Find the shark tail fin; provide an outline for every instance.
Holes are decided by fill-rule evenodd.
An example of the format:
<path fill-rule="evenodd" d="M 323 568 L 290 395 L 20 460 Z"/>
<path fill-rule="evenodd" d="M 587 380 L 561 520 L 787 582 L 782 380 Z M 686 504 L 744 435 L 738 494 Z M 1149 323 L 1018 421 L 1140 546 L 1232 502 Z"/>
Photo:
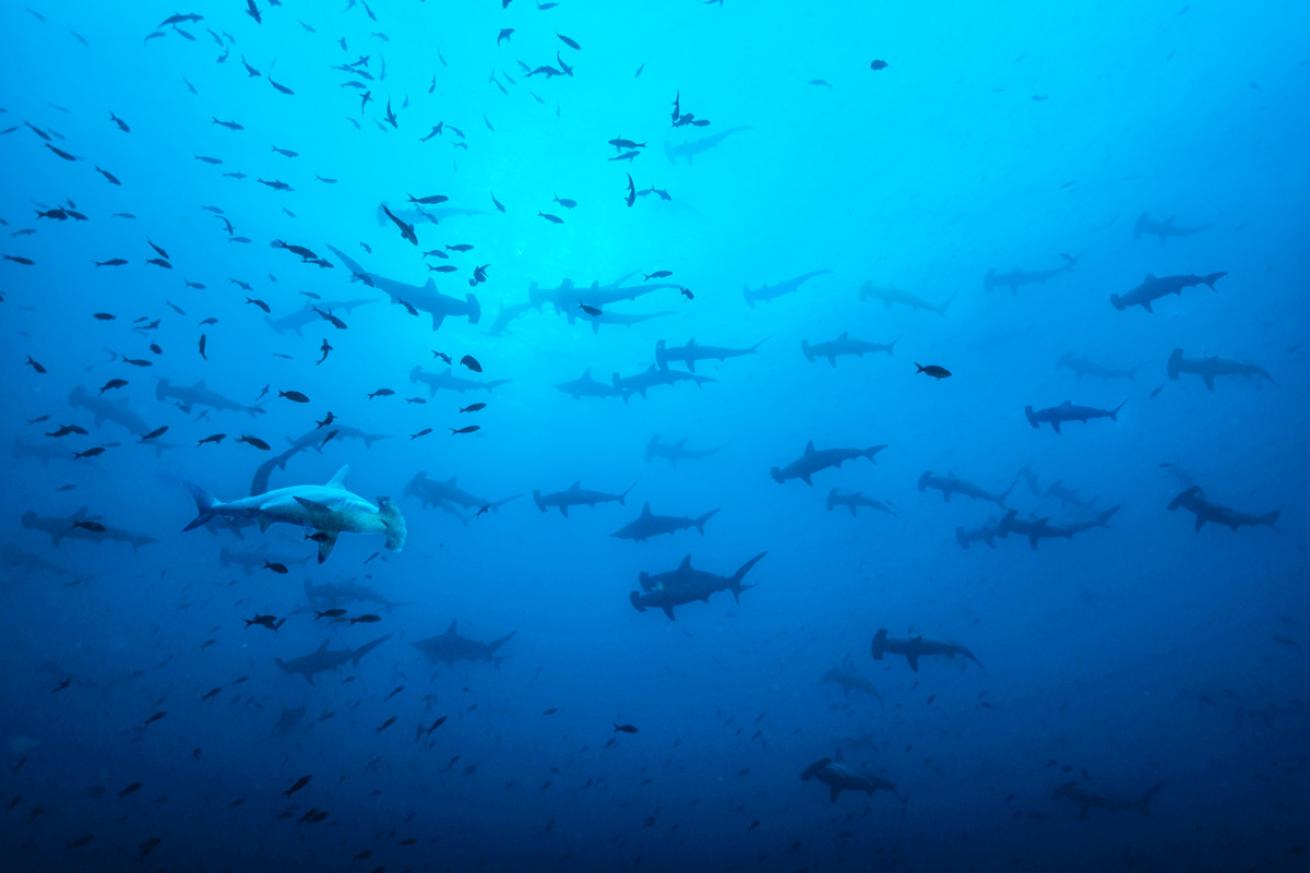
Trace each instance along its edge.
<path fill-rule="evenodd" d="M 1222 271 L 1209 274 L 1203 277 L 1202 280 L 1211 290 L 1214 290 L 1215 283 L 1220 279 L 1226 276 L 1228 272 Z"/>
<path fill-rule="evenodd" d="M 480 321 L 481 315 L 481 309 L 480 304 L 475 294 L 469 293 L 466 297 L 467 304 L 469 309 L 468 320 L 471 325 L 476 325 Z"/>
<path fill-rule="evenodd" d="M 1277 523 L 1281 513 L 1281 510 L 1276 510 L 1259 517 L 1260 524 L 1268 526 L 1278 531 Z"/>
<path fill-rule="evenodd" d="M 1025 406 L 1025 415 L 1028 421 L 1033 428 L 1039 428 L 1039 423 L 1035 417 L 1032 406 Z"/>
<path fill-rule="evenodd" d="M 391 633 L 365 644 L 351 653 L 351 661 L 352 665 L 357 665 L 362 657 L 391 638 Z"/>
<path fill-rule="evenodd" d="M 510 640 L 516 635 L 516 630 L 502 637 L 488 643 L 488 649 L 493 653 L 501 646 Z"/>
<path fill-rule="evenodd" d="M 189 489 L 196 505 L 197 513 L 196 517 L 183 528 L 183 532 L 192 530 L 207 523 L 215 517 L 215 511 L 219 503 L 215 498 L 202 488 L 190 484 Z"/>
<path fill-rule="evenodd" d="M 1117 513 L 1121 507 L 1118 504 L 1104 511 L 1097 516 L 1096 520 L 1097 526 L 1108 527 L 1109 522 Z"/>
<path fill-rule="evenodd" d="M 742 565 L 731 578 L 729 586 L 733 593 L 735 599 L 739 597 L 741 591 L 744 590 L 741 582 L 754 565 L 767 555 L 767 550 L 754 556 Z"/>
<path fill-rule="evenodd" d="M 812 363 L 814 359 L 808 340 L 801 340 L 801 349 L 806 360 Z"/>
<path fill-rule="evenodd" d="M 704 525 L 715 515 L 720 511 L 720 508 L 715 508 L 703 514 L 695 519 L 695 526 L 699 532 L 703 535 L 704 531 Z"/>
<path fill-rule="evenodd" d="M 1158 782 L 1146 790 L 1137 800 L 1137 807 L 1140 812 L 1147 817 L 1151 817 L 1151 811 L 1150 806 L 1155 797 L 1165 784 L 1162 782 Z"/>
<path fill-rule="evenodd" d="M 645 612 L 645 607 L 641 602 L 639 592 L 632 591 L 634 592 L 630 592 L 630 601 L 634 608 L 639 612 Z"/>
<path fill-rule="evenodd" d="M 1117 415 L 1119 411 L 1123 408 L 1127 401 L 1125 400 L 1109 412 L 1109 416 L 1112 420 L 1117 421 Z"/>

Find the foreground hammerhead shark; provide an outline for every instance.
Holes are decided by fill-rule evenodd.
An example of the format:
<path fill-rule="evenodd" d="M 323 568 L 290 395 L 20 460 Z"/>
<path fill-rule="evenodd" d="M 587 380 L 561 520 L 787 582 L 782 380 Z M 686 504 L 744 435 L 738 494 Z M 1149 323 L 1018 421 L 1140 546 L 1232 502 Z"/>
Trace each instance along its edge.
<path fill-rule="evenodd" d="M 919 658 L 932 655 L 940 655 L 953 658 L 957 655 L 965 657 L 981 666 L 981 662 L 964 646 L 949 642 L 930 639 L 919 636 L 904 638 L 889 638 L 887 629 L 883 628 L 877 631 L 872 643 L 872 656 L 874 660 L 882 660 L 887 653 L 904 656 L 913 672 L 917 672 Z"/>
<path fill-rule="evenodd" d="M 347 490 L 344 483 L 350 467 L 346 464 L 323 485 L 289 486 L 231 501 L 220 501 L 196 485 L 191 488 L 198 514 L 183 530 L 188 531 L 205 524 L 217 517 L 252 519 L 259 524 L 261 531 L 278 522 L 296 525 L 314 530 L 312 537 L 318 544 L 318 563 L 324 562 L 330 554 L 341 532 L 384 534 L 386 548 L 393 551 L 402 549 L 407 535 L 405 519 L 390 498 L 380 496 L 375 504 Z"/>

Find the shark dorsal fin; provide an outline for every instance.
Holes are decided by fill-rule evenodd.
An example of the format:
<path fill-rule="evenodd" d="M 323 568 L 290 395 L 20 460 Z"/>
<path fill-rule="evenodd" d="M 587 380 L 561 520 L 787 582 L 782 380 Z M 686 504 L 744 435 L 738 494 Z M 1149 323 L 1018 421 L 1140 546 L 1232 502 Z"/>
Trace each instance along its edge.
<path fill-rule="evenodd" d="M 1063 407 L 1061 408 L 1073 406 L 1072 405 L 1071 401 L 1067 400 L 1066 400 L 1062 402 L 1061 407 Z"/>
<path fill-rule="evenodd" d="M 813 440 L 807 442 L 804 453 L 806 456 L 811 455 L 815 453 L 815 449 L 814 445 Z"/>
<path fill-rule="evenodd" d="M 848 339 L 848 331 L 844 331 L 839 335 L 838 340 L 844 341 Z"/>
<path fill-rule="evenodd" d="M 350 470 L 350 466 L 347 464 L 341 467 L 326 483 L 326 487 L 345 489 L 345 480 Z"/>
<path fill-rule="evenodd" d="M 581 490 L 580 480 L 575 480 L 569 487 L 568 491 L 574 491 Z"/>
<path fill-rule="evenodd" d="M 324 639 L 317 651 L 318 652 L 322 652 L 326 651 L 328 644 L 328 640 Z"/>
<path fill-rule="evenodd" d="M 649 502 L 645 502 L 643 506 L 641 515 L 644 518 L 651 516 L 651 510 Z"/>
<path fill-rule="evenodd" d="M 834 759 L 836 762 L 843 763 L 845 759 L 844 754 L 840 747 L 834 752 Z"/>
<path fill-rule="evenodd" d="M 689 339 L 687 345 L 689 348 L 694 347 L 697 345 L 695 338 L 694 337 Z"/>
<path fill-rule="evenodd" d="M 580 376 L 581 380 L 586 380 L 591 378 L 591 367 L 587 367 L 584 371 L 581 377 Z"/>
<path fill-rule="evenodd" d="M 1147 273 L 1144 279 L 1145 282 L 1149 282 L 1154 281 L 1156 277 L 1153 273 Z"/>
<path fill-rule="evenodd" d="M 447 484 L 451 486 L 455 486 L 457 481 L 455 476 L 453 476 L 448 479 Z"/>
<path fill-rule="evenodd" d="M 194 388 L 203 390 L 207 388 L 207 382 L 205 378 L 201 378 L 196 384 Z"/>
<path fill-rule="evenodd" d="M 457 620 L 452 620 L 445 634 L 452 636 L 457 633 Z"/>
<path fill-rule="evenodd" d="M 685 556 L 678 569 L 683 570 L 691 569 L 691 555 L 689 554 Z"/>
<path fill-rule="evenodd" d="M 435 284 L 434 280 L 429 276 L 422 289 L 426 291 L 431 291 L 435 290 Z"/>

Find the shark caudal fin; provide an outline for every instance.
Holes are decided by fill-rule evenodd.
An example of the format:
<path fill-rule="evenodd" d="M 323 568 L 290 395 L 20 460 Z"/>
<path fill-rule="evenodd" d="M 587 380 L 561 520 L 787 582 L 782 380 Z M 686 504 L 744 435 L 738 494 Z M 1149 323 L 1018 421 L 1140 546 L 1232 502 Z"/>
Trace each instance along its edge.
<path fill-rule="evenodd" d="M 351 652 L 351 661 L 352 665 L 357 665 L 362 657 L 391 638 L 391 634 L 387 634 L 362 646 Z"/>
<path fill-rule="evenodd" d="M 630 602 L 638 612 L 645 612 L 646 608 L 644 604 L 641 601 L 639 592 L 634 591 L 630 593 Z"/>
<path fill-rule="evenodd" d="M 1175 348 L 1171 353 L 1167 363 L 1167 374 L 1169 379 L 1173 380 L 1177 379 L 1181 362 L 1183 357 L 1183 349 Z"/>
<path fill-rule="evenodd" d="M 216 509 L 221 503 L 203 489 L 196 485 L 188 485 L 189 490 L 196 505 L 197 513 L 196 517 L 183 528 L 183 532 L 189 531 L 208 523 L 216 516 Z"/>
<path fill-rule="evenodd" d="M 803 354 L 807 361 L 812 363 L 814 359 L 808 340 L 801 340 L 801 349 Z"/>
<path fill-rule="evenodd" d="M 481 316 L 481 309 L 480 304 L 477 298 L 474 294 L 470 293 L 466 295 L 466 302 L 469 310 L 468 315 L 468 320 L 471 325 L 475 325 L 479 323 Z"/>
<path fill-rule="evenodd" d="M 1117 513 L 1122 506 L 1116 505 L 1100 513 L 1096 518 L 1096 525 L 1102 527 L 1108 527 L 1109 522 Z"/>
<path fill-rule="evenodd" d="M 1279 531 L 1277 524 L 1282 510 L 1276 510 L 1259 517 L 1259 524 L 1271 527 L 1274 531 Z"/>
<path fill-rule="evenodd" d="M 1117 421 L 1117 416 L 1119 412 L 1126 404 L 1126 399 L 1113 409 L 1109 411 L 1109 416 L 1112 420 Z"/>
<path fill-rule="evenodd" d="M 1034 429 L 1039 429 L 1040 425 L 1034 414 L 1033 406 L 1027 405 L 1024 410 L 1027 420 Z"/>
<path fill-rule="evenodd" d="M 694 520 L 694 525 L 697 529 L 699 533 L 704 534 L 704 525 L 715 515 L 720 511 L 720 508 L 715 508 L 703 514 Z"/>
<path fill-rule="evenodd" d="M 1122 297 L 1118 294 L 1111 294 L 1109 299 L 1113 307 L 1117 310 L 1121 311 L 1125 309 L 1126 305 L 1123 301 Z"/>
<path fill-rule="evenodd" d="M 516 635 L 516 630 L 487 644 L 487 647 L 490 652 L 494 654 L 497 649 L 509 641 Z"/>
<path fill-rule="evenodd" d="M 1171 511 L 1177 510 L 1180 506 L 1184 506 L 1193 499 L 1201 495 L 1202 491 L 1201 486 L 1192 486 L 1177 494 L 1170 502 L 1167 508 Z"/>
<path fill-rule="evenodd" d="M 872 656 L 874 660 L 882 660 L 884 657 L 888 635 L 888 631 L 884 628 L 880 628 L 876 633 L 873 639 L 871 649 Z"/>
<path fill-rule="evenodd" d="M 1155 797 L 1164 786 L 1164 782 L 1159 782 L 1149 788 L 1137 799 L 1136 807 L 1140 813 L 1150 818 L 1151 814 L 1150 806 Z"/>
<path fill-rule="evenodd" d="M 729 582 L 729 588 L 734 595 L 734 599 L 738 599 L 743 587 L 741 584 L 742 580 L 753 567 L 758 562 L 767 555 L 767 551 L 764 551 L 751 558 L 741 566 L 731 578 Z"/>
<path fill-rule="evenodd" d="M 1215 283 L 1220 279 L 1226 276 L 1228 272 L 1222 271 L 1209 274 L 1203 277 L 1202 280 L 1211 290 L 1214 290 Z"/>

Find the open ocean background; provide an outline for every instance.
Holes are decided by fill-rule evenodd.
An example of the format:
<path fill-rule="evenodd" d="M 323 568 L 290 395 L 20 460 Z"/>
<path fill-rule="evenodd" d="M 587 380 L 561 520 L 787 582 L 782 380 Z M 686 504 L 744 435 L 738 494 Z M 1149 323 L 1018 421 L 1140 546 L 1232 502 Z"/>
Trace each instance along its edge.
<path fill-rule="evenodd" d="M 0 870 L 977 870 L 1305 870 L 1310 863 L 1310 591 L 1307 587 L 1310 4 L 1290 2 L 931 3 L 531 0 L 227 0 L 174 5 L 16 0 L 0 5 L 0 373 L 0 452 L 12 452 L 1 487 Z M 181 531 L 197 515 L 189 487 L 228 501 L 268 488 L 323 484 L 345 464 L 352 493 L 393 499 L 408 529 L 403 550 L 349 531 L 319 564 L 311 526 Z M 691 565 L 726 578 L 762 551 L 742 591 L 640 612 L 641 577 Z M 632 379 L 688 370 L 655 354 L 691 341 L 751 353 L 695 363 L 704 382 L 637 388 Z M 887 447 L 800 481 L 773 479 L 812 442 L 818 449 Z M 871 657 L 878 630 L 963 645 L 975 656 Z M 1156 274 L 1224 277 L 1121 311 L 1109 302 Z M 644 506 L 706 524 L 641 542 L 614 537 Z M 1234 531 L 1170 504 L 1191 487 L 1256 522 Z M 1214 382 L 1166 366 L 1173 351 L 1261 368 Z M 1069 402 L 1118 415 L 1032 428 L 1023 413 Z M 559 510 L 533 500 L 577 484 L 625 499 Z M 308 679 L 284 668 L 324 646 L 360 656 Z M 843 336 L 895 348 L 835 360 L 801 351 Z M 968 481 L 999 501 L 925 489 L 924 471 Z M 895 785 L 828 796 L 833 771 Z M 457 308 L 434 332 L 427 280 Z M 833 488 L 882 502 L 882 510 L 828 505 Z M 1065 530 L 1107 522 L 1032 545 L 1015 524 Z M 462 504 L 422 491 L 455 477 Z M 815 273 L 771 302 L 753 292 Z M 671 463 L 651 443 L 705 453 Z M 466 393 L 413 380 L 448 372 Z M 559 390 L 589 372 L 594 397 Z M 1028 270 L 1013 292 L 995 277 Z M 1119 373 L 1078 374 L 1079 360 Z"/>

